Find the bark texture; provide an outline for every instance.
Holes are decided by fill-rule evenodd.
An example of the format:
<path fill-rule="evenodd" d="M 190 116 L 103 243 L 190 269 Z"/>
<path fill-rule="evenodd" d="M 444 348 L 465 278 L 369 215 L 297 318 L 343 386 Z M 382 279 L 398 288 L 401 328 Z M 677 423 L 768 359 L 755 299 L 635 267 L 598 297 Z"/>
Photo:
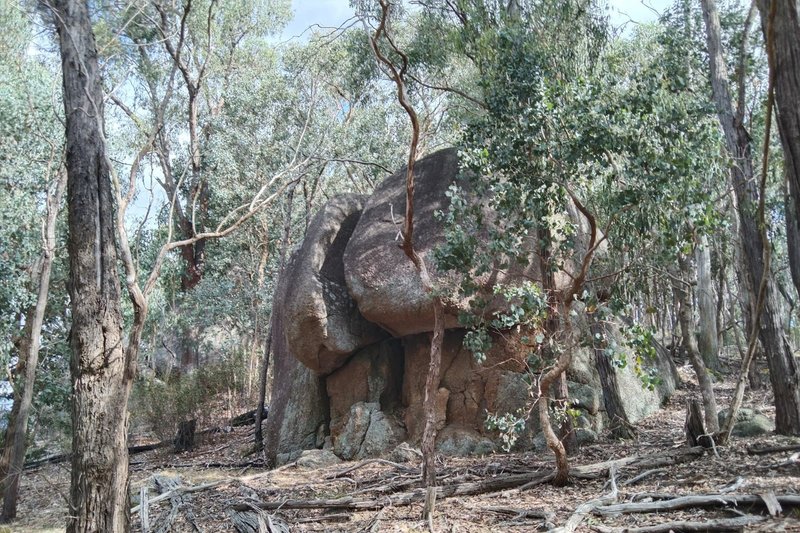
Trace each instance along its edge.
<path fill-rule="evenodd" d="M 734 160 L 730 170 L 731 182 L 735 193 L 740 222 L 739 227 L 743 253 L 750 287 L 760 287 L 763 276 L 767 276 L 763 301 L 763 310 L 759 318 L 758 337 L 764 349 L 770 372 L 770 378 L 775 397 L 776 415 L 776 433 L 795 435 L 800 434 L 800 377 L 796 363 L 785 335 L 781 317 L 777 310 L 777 292 L 769 271 L 765 268 L 764 251 L 768 244 L 764 239 L 755 216 L 758 199 L 758 194 L 754 178 L 751 139 L 742 122 L 742 117 L 734 114 L 728 83 L 727 67 L 721 49 L 721 33 L 719 15 L 714 0 L 702 0 L 703 14 L 706 26 L 713 98 L 716 105 L 727 148 Z M 754 294 L 750 301 L 758 301 Z"/>
<path fill-rule="evenodd" d="M 787 201 L 787 232 L 790 262 L 793 281 L 800 294 L 800 230 L 798 226 L 798 206 L 800 206 L 800 6 L 796 0 L 758 0 L 757 4 L 761 15 L 762 29 L 766 38 L 770 10 L 774 9 L 772 44 L 773 48 L 775 101 L 777 106 L 777 119 L 784 156 L 790 201 Z"/>
<path fill-rule="evenodd" d="M 55 3 L 53 12 L 60 43 L 66 124 L 70 282 L 69 287 L 73 324 L 70 338 L 73 391 L 71 409 L 73 429 L 70 499 L 67 532 L 124 531 L 129 530 L 129 515 L 127 429 L 127 405 L 132 379 L 132 368 L 123 349 L 122 320 L 120 309 L 120 288 L 115 240 L 115 218 L 110 172 L 105 154 L 103 130 L 103 97 L 94 37 L 86 3 L 78 0 L 61 0 Z"/>
<path fill-rule="evenodd" d="M 606 324 L 598 317 L 592 314 L 590 328 L 592 339 L 595 363 L 602 387 L 604 404 L 611 432 L 616 438 L 630 439 L 635 437 L 636 433 L 626 414 L 616 374 L 605 351 L 607 344 L 605 340 L 607 331 Z"/>
<path fill-rule="evenodd" d="M 691 264 L 689 258 L 685 256 L 679 257 L 680 275 L 673 283 L 673 292 L 678 308 L 678 318 L 680 325 L 683 348 L 689 357 L 697 378 L 702 397 L 705 419 L 705 427 L 709 433 L 716 433 L 719 429 L 716 401 L 712 383 L 703 359 L 699 351 L 694 331 L 693 322 L 691 286 L 688 280 L 693 278 Z"/>
<path fill-rule="evenodd" d="M 711 254 L 708 239 L 703 236 L 695 250 L 695 256 L 697 279 L 697 286 L 696 290 L 698 314 L 699 318 L 698 325 L 698 348 L 706 367 L 715 370 L 719 370 L 719 352 L 716 313 L 717 308 L 715 299 L 711 268 Z"/>

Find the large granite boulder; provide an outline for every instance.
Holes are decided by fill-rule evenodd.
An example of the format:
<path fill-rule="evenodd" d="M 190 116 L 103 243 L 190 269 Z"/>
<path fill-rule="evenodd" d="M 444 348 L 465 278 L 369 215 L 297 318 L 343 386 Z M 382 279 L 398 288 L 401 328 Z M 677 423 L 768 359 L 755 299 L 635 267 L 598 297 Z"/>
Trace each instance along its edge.
<path fill-rule="evenodd" d="M 283 311 L 286 340 L 291 353 L 307 367 L 322 375 L 328 374 L 342 365 L 354 351 L 388 336 L 378 326 L 365 320 L 359 312 L 346 287 L 342 257 L 361 214 L 364 200 L 361 195 L 345 194 L 331 198 L 316 215 L 310 223 L 301 248 L 295 252 L 294 257 L 285 274 L 287 299 L 281 303 Z"/>
<path fill-rule="evenodd" d="M 268 463 L 278 465 L 296 459 L 302 450 L 320 448 L 324 442 L 320 442 L 320 436 L 326 434 L 326 423 L 328 416 L 328 401 L 324 381 L 311 370 L 299 362 L 289 350 L 285 338 L 282 316 L 278 297 L 273 309 L 272 329 L 273 333 L 273 358 L 274 372 L 272 393 L 268 417 L 265 426 L 265 447 Z M 283 294 L 280 285 L 276 294 Z"/>
<path fill-rule="evenodd" d="M 416 269 L 400 247 L 399 232 L 403 225 L 406 197 L 404 169 L 380 183 L 367 201 L 344 255 L 344 268 L 347 285 L 363 316 L 398 337 L 432 330 L 433 312 L 430 296 L 423 291 Z M 438 152 L 415 163 L 414 226 L 414 248 L 436 278 L 432 257 L 432 250 L 443 241 L 443 226 L 435 217 L 436 211 L 447 209 L 448 204 L 445 193 L 458 174 L 457 150 L 451 149 Z M 457 327 L 457 312 L 450 311 L 446 317 L 447 327 Z"/>
<path fill-rule="evenodd" d="M 354 459 L 390 453 L 402 441 L 418 444 L 424 428 L 423 403 L 433 321 L 431 297 L 422 290 L 418 274 L 399 246 L 405 205 L 405 169 L 382 182 L 364 205 L 360 198 L 349 194 L 332 199 L 313 220 L 302 247 L 294 255 L 276 292 L 275 387 L 268 426 L 269 453 L 281 458 L 305 448 L 330 448 L 341 458 Z M 480 365 L 463 345 L 465 331 L 458 326 L 457 314 L 468 307 L 467 301 L 447 300 L 441 375 L 436 398 L 437 447 L 445 453 L 486 453 L 503 441 L 485 427 L 487 414 L 526 413 L 535 394 L 525 366 L 533 355 L 517 329 L 493 334 L 493 345 Z M 416 166 L 415 217 L 415 249 L 426 262 L 436 285 L 447 286 L 453 282 L 434 270 L 431 251 L 443 241 L 443 229 L 433 213 L 447 208 L 447 190 L 454 181 L 468 188 L 459 175 L 456 150 L 443 150 L 419 161 Z M 578 347 L 567 376 L 572 408 L 578 408 L 582 439 L 589 441 L 603 429 L 605 410 L 599 378 L 591 349 Z M 624 393 L 623 404 L 630 421 L 635 421 L 658 408 L 666 393 L 645 391 L 630 367 L 613 370 Z M 524 279 L 540 279 L 537 260 L 530 265 L 492 271 L 474 279 L 487 294 L 495 283 Z M 525 433 L 517 442 L 517 450 L 534 448 L 539 425 L 535 415 L 528 418 Z M 562 214 L 566 219 L 578 219 L 577 247 L 587 247 L 586 224 L 575 211 Z M 577 317 L 572 328 L 578 335 L 590 335 L 588 321 Z M 557 287 L 569 282 L 569 274 L 555 280 Z M 494 299 L 489 309 L 505 304 Z M 565 268 L 572 269 L 571 258 L 566 257 Z"/>

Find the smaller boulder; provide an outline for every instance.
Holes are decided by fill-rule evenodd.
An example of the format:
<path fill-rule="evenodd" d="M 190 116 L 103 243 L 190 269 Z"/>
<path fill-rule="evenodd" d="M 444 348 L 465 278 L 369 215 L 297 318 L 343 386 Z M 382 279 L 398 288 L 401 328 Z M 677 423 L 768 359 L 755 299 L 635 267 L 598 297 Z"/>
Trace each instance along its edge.
<path fill-rule="evenodd" d="M 586 411 L 590 415 L 597 415 L 601 406 L 601 392 L 594 387 L 576 382 L 568 381 L 569 398 L 572 404 L 572 407 Z"/>
<path fill-rule="evenodd" d="M 470 429 L 449 426 L 442 430 L 437 437 L 437 450 L 444 455 L 457 456 L 480 456 L 487 455 L 495 451 L 495 445 L 491 440 Z"/>
<path fill-rule="evenodd" d="M 768 417 L 756 410 L 746 408 L 742 408 L 738 411 L 732 435 L 738 437 L 750 437 L 762 435 L 770 433 L 775 430 L 775 425 Z M 720 425 L 723 425 L 728 416 L 728 410 L 724 409 L 718 413 L 718 420 Z"/>
<path fill-rule="evenodd" d="M 318 468 L 340 463 L 342 462 L 340 458 L 335 455 L 332 451 L 324 449 L 315 449 L 311 450 L 304 450 L 296 460 L 298 467 L 309 468 Z"/>
<path fill-rule="evenodd" d="M 414 462 L 422 458 L 422 453 L 419 448 L 415 448 L 406 442 L 402 442 L 393 450 L 390 456 L 390 459 L 395 462 L 400 463 Z"/>
<path fill-rule="evenodd" d="M 352 405 L 346 425 L 334 441 L 334 452 L 343 459 L 348 460 L 362 459 L 366 457 L 373 457 L 387 454 L 406 436 L 395 420 L 380 410 L 380 404 L 359 402 Z"/>

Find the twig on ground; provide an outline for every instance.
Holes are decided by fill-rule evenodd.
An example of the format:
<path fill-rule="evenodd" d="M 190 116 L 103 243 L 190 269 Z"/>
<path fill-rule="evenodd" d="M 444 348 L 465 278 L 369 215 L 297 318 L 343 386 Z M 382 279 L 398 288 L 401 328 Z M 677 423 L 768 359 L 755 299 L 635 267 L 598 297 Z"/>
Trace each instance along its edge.
<path fill-rule="evenodd" d="M 371 464 L 375 464 L 375 463 L 388 465 L 407 473 L 419 473 L 419 469 L 414 468 L 380 458 L 375 458 L 362 461 L 350 467 L 325 477 L 325 479 L 333 479 L 344 476 L 349 473 Z"/>
<path fill-rule="evenodd" d="M 555 530 L 561 533 L 573 533 L 580 525 L 586 516 L 599 506 L 607 504 L 611 502 L 616 502 L 618 497 L 618 488 L 616 482 L 616 467 L 612 466 L 609 470 L 609 481 L 611 488 L 608 494 L 579 505 L 575 511 L 564 526 Z"/>
<path fill-rule="evenodd" d="M 654 468 L 641 473 L 621 483 L 621 486 L 627 486 L 632 485 L 652 475 L 669 472 L 666 468 Z"/>

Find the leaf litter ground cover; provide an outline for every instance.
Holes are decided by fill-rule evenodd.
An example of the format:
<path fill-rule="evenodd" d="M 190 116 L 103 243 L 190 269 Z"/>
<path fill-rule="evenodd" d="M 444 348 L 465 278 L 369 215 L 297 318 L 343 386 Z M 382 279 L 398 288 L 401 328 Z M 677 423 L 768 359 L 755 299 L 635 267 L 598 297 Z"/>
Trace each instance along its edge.
<path fill-rule="evenodd" d="M 637 440 L 611 440 L 607 435 L 572 458 L 572 484 L 558 490 L 547 483 L 553 466 L 550 453 L 497 454 L 479 458 L 439 458 L 439 490 L 434 531 L 539 531 L 561 527 L 561 531 L 800 531 L 800 439 L 771 435 L 748 439 L 734 438 L 730 445 L 711 453 L 685 447 L 683 430 L 686 398 L 699 396 L 689 369 L 683 367 L 684 386 L 664 409 L 639 422 Z M 426 531 L 429 527 L 421 518 L 423 499 L 418 462 L 395 464 L 385 460 L 345 463 L 319 468 L 302 468 L 293 463 L 269 472 L 257 457 L 244 457 L 252 441 L 252 426 L 206 436 L 195 451 L 174 455 L 162 449 L 131 457 L 134 531 L 142 531 L 143 520 L 149 531 L 374 531 L 401 532 Z M 28 470 L 23 477 L 18 521 L 11 531 L 62 531 L 69 487 L 68 462 Z M 772 417 L 771 395 L 764 390 L 747 393 L 745 405 Z M 720 406 L 727 405 L 733 386 L 732 377 L 714 384 Z M 142 487 L 147 487 L 147 506 L 141 506 Z"/>

